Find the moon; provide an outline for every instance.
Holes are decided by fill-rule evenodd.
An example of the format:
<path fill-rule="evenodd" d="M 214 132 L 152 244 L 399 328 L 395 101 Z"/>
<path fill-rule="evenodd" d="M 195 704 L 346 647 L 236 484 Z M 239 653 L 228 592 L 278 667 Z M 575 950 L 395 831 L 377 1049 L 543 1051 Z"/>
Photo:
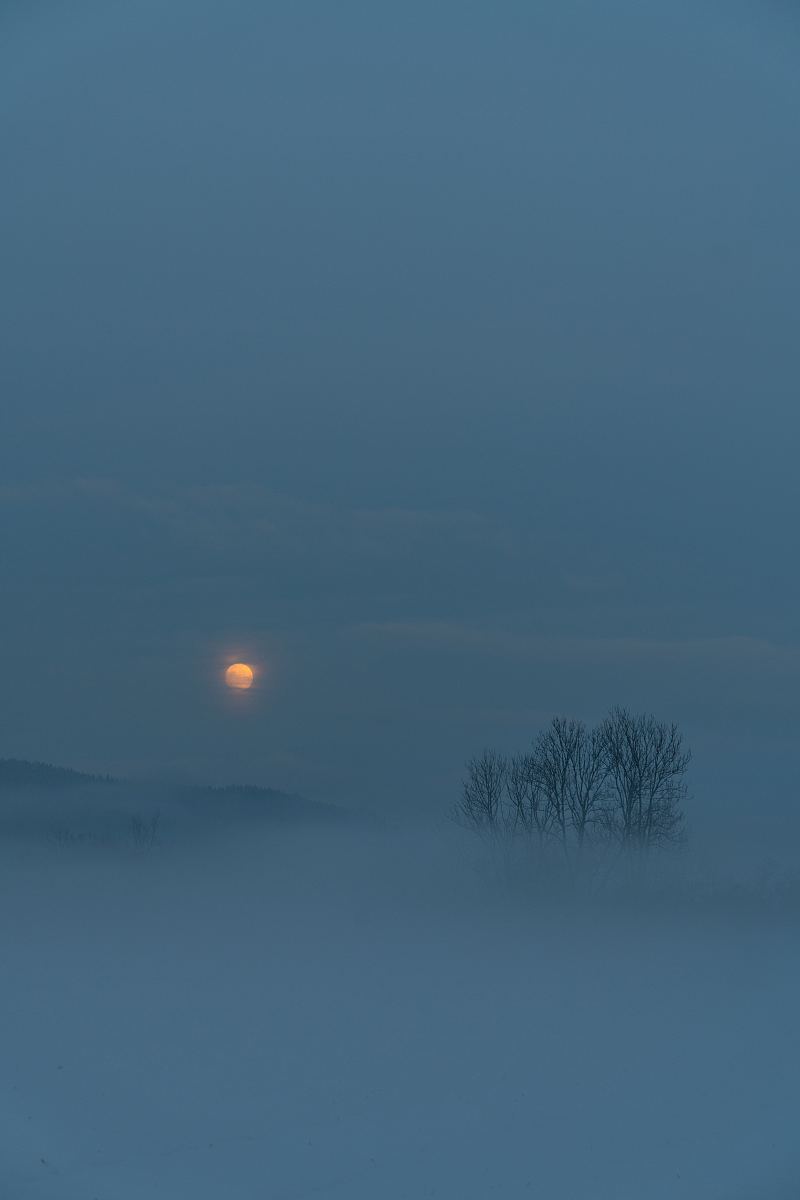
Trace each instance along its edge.
<path fill-rule="evenodd" d="M 254 672 L 251 666 L 242 662 L 238 662 L 229 666 L 225 673 L 225 680 L 227 687 L 236 690 L 246 690 L 252 687 L 254 680 Z"/>

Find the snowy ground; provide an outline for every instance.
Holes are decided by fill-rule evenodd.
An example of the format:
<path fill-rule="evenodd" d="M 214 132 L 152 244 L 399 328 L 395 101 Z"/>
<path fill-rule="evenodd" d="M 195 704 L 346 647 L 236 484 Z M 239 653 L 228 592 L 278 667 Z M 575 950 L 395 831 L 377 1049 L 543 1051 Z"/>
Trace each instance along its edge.
<path fill-rule="evenodd" d="M 768 910 L 678 905 L 672 910 L 562 912 L 556 900 L 526 906 L 498 893 L 450 843 L 375 833 L 260 833 L 256 838 L 236 837 L 140 852 L 99 847 L 6 845 L 0 856 L 0 929 L 3 975 L 0 1009 L 0 1195 L 9 1200 L 302 1200 L 398 1200 L 542 1197 L 548 1200 L 789 1200 L 800 1195 L 799 923 Z"/>

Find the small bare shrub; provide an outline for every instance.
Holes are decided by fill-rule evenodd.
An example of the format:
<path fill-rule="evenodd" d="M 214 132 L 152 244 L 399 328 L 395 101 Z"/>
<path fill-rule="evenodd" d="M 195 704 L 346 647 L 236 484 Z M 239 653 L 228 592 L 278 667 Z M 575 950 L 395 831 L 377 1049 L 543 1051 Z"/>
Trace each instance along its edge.
<path fill-rule="evenodd" d="M 134 845 L 137 850 L 150 850 L 157 844 L 160 815 L 158 812 L 148 819 L 137 816 L 132 816 L 130 822 L 130 833 Z"/>

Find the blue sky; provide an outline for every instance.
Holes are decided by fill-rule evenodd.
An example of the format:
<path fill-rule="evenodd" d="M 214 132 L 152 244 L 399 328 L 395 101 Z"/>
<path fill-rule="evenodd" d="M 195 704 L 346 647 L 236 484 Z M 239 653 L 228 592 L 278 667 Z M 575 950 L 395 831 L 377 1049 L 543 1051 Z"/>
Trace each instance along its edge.
<path fill-rule="evenodd" d="M 796 539 L 798 433 L 796 307 L 800 173 L 796 151 L 798 24 L 790 6 L 704 3 L 354 4 L 160 3 L 5 6 L 0 54 L 0 126 L 4 156 L 0 443 L 2 752 L 103 769 L 270 783 L 329 799 L 437 812 L 448 806 L 465 756 L 485 743 L 520 746 L 556 711 L 595 719 L 613 702 L 636 704 L 683 723 L 695 749 L 696 801 L 754 811 L 763 792 L 786 794 L 795 772 L 800 649 Z M 235 710 L 219 689 L 219 664 L 231 653 L 265 663 L 262 687 Z"/>

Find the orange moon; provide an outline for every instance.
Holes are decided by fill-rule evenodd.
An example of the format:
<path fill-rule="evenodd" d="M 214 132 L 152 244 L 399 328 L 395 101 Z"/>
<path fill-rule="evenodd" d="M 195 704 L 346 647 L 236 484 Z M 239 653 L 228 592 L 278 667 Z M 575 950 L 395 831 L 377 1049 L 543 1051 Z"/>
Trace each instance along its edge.
<path fill-rule="evenodd" d="M 252 667 L 245 663 L 237 662 L 228 667 L 225 673 L 225 682 L 229 688 L 237 690 L 246 690 L 252 687 L 254 680 L 254 673 Z"/>

